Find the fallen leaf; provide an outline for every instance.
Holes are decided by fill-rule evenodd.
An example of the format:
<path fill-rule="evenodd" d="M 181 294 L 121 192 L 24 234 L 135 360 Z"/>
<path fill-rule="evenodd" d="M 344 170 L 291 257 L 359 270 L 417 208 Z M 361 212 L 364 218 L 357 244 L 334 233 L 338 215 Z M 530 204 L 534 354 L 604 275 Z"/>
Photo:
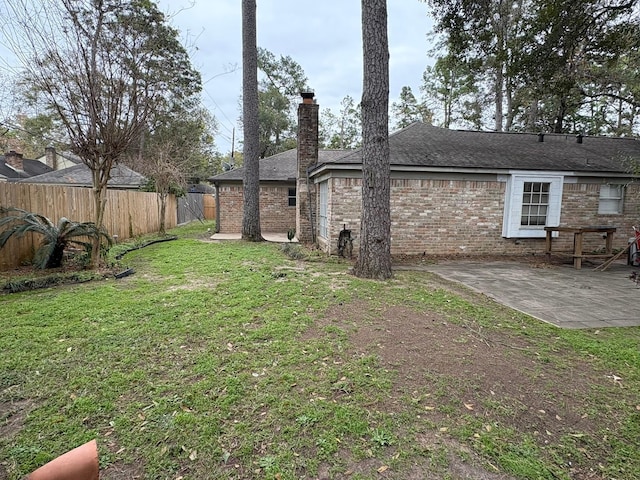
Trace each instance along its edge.
<path fill-rule="evenodd" d="M 440 430 L 440 432 L 444 432 L 448 431 L 448 427 L 442 427 L 438 430 Z"/>
<path fill-rule="evenodd" d="M 562 421 L 562 418 L 558 415 L 555 416 L 556 420 L 561 421 Z"/>
<path fill-rule="evenodd" d="M 469 404 L 465 403 L 465 407 L 469 410 L 474 410 L 473 404 Z"/>
<path fill-rule="evenodd" d="M 386 471 L 389 467 L 385 465 L 382 466 L 377 469 L 378 474 L 379 473 L 382 473 Z"/>
<path fill-rule="evenodd" d="M 197 459 L 197 451 L 195 450 L 191 452 L 189 456 L 189 459 L 193 461 Z"/>
<path fill-rule="evenodd" d="M 425 410 L 430 411 L 435 410 L 435 407 L 433 406 L 425 406 L 425 408 L 424 406 Z"/>
<path fill-rule="evenodd" d="M 546 411 L 542 409 L 538 410 L 538 412 L 542 414 L 546 414 Z"/>
<path fill-rule="evenodd" d="M 492 428 L 491 425 L 485 425 L 484 427 L 487 432 L 491 432 Z"/>

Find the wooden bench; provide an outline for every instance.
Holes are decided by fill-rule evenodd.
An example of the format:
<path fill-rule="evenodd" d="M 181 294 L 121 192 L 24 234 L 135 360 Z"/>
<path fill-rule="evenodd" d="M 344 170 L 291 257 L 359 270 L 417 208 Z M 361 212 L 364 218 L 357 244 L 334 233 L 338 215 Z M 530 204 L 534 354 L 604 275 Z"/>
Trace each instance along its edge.
<path fill-rule="evenodd" d="M 568 254 L 573 257 L 574 268 L 581 269 L 583 259 L 598 258 L 605 259 L 613 257 L 612 249 L 613 245 L 613 236 L 617 227 L 607 226 L 568 227 L 558 227 L 544 227 L 546 234 L 546 253 L 549 258 L 552 252 L 552 248 L 553 232 L 565 232 L 574 234 L 574 245 L 573 252 Z M 583 254 L 583 233 L 591 233 L 606 234 L 605 241 L 605 254 Z M 561 251 L 555 253 L 563 254 Z"/>

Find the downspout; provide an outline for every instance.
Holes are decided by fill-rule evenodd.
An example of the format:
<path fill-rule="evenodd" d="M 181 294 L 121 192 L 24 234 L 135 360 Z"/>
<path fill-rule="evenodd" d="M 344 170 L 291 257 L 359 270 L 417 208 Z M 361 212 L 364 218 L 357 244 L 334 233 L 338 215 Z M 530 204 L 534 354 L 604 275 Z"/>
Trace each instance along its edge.
<path fill-rule="evenodd" d="M 215 193 L 215 197 L 216 219 L 216 223 L 214 231 L 216 233 L 220 233 L 220 186 L 219 181 L 214 181 Z"/>
<path fill-rule="evenodd" d="M 315 227 L 313 215 L 312 197 L 310 185 L 310 174 L 309 176 L 310 170 L 315 166 L 309 166 L 306 170 L 307 191 L 308 199 L 308 213 L 311 231 L 312 244 L 316 245 L 316 240 Z"/>

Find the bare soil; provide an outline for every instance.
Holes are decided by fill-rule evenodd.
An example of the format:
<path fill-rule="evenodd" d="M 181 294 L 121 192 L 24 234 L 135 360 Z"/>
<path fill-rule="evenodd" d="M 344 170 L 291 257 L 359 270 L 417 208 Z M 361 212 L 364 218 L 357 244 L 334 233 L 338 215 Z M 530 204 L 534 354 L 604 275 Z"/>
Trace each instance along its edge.
<path fill-rule="evenodd" d="M 380 358 L 381 366 L 395 373 L 392 394 L 374 409 L 393 412 L 406 407 L 408 398 L 414 399 L 417 406 L 416 422 L 407 432 L 410 441 L 427 452 L 446 451 L 445 468 L 438 470 L 431 461 L 394 474 L 390 473 L 384 478 L 506 479 L 511 477 L 498 473 L 496 467 L 469 448 L 482 434 L 497 425 L 530 434 L 542 451 L 551 446 L 559 446 L 568 436 L 577 440 L 577 449 L 569 450 L 561 468 L 573 479 L 601 479 L 599 464 L 606 464 L 608 453 L 605 425 L 616 424 L 615 413 L 592 402 L 595 389 L 601 399 L 603 390 L 614 397 L 627 396 L 630 405 L 635 401 L 616 380 L 590 362 L 576 358 L 558 348 L 541 355 L 525 336 L 505 333 L 505 329 L 483 329 L 471 319 L 452 324 L 433 312 L 420 312 L 404 306 L 373 308 L 369 302 L 336 306 L 315 325 L 317 335 L 328 325 L 347 331 L 353 350 L 344 354 L 356 356 L 375 354 Z M 463 416 L 477 419 L 481 428 L 462 443 L 446 432 L 456 427 Z M 356 465 L 351 470 L 371 473 L 371 465 Z M 489 300 L 473 293 L 465 292 L 480 302 Z M 552 347 L 556 339 L 549 338 Z"/>

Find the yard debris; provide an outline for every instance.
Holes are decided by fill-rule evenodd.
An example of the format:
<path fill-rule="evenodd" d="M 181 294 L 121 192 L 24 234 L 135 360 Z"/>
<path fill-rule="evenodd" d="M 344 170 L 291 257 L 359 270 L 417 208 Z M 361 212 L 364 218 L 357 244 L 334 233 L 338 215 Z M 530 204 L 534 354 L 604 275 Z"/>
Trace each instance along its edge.
<path fill-rule="evenodd" d="M 622 381 L 623 379 L 620 377 L 614 374 L 610 375 L 607 375 L 606 378 L 612 379 L 614 383 L 615 384 L 616 384 L 622 388 L 623 388 Z"/>

